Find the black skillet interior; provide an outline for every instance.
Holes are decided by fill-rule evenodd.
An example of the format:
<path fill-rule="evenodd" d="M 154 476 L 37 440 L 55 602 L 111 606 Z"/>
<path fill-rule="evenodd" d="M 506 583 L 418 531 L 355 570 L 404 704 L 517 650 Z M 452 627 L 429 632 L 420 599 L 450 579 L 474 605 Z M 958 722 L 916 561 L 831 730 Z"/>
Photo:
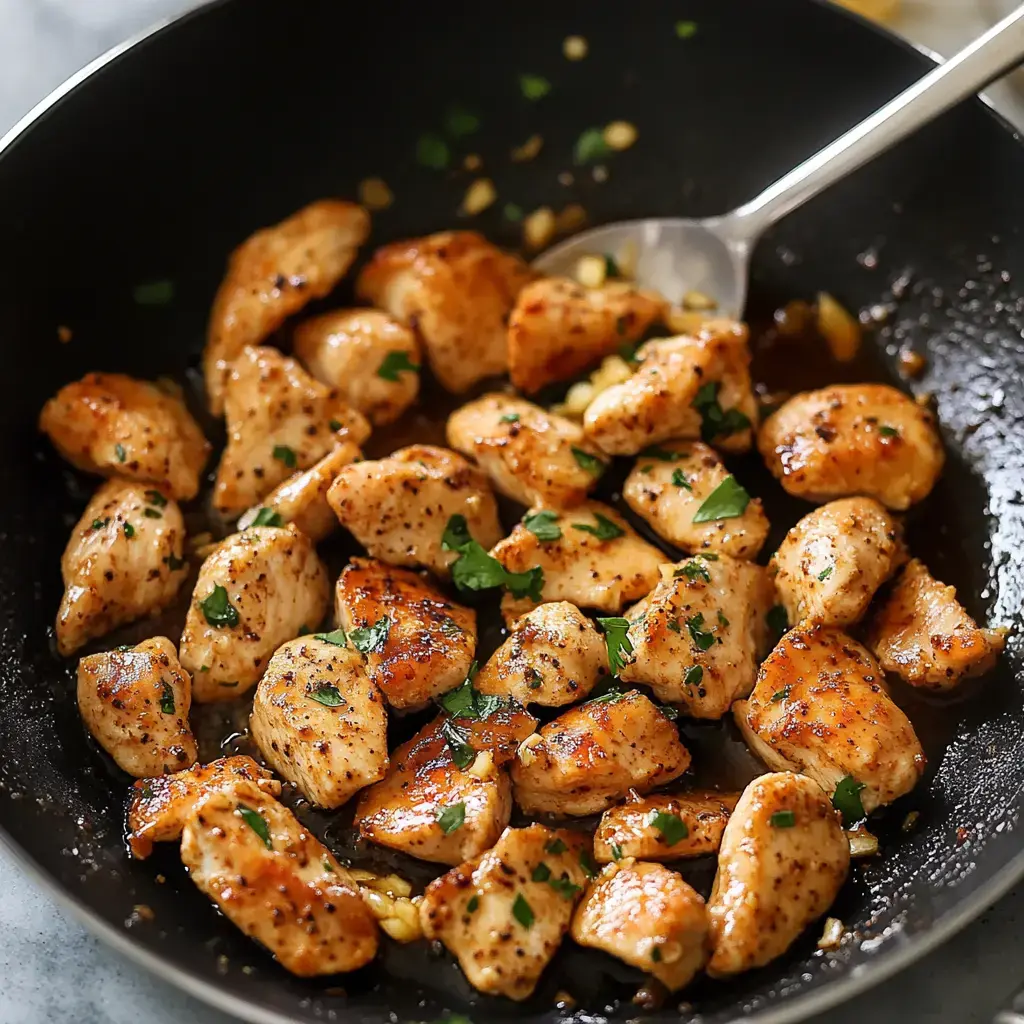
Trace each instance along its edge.
<path fill-rule="evenodd" d="M 420 949 L 340 981 L 348 992 L 288 977 L 213 911 L 186 880 L 171 851 L 134 866 L 122 851 L 121 812 L 125 784 L 85 740 L 75 706 L 72 671 L 50 652 L 50 627 L 60 594 L 58 557 L 93 483 L 66 471 L 35 434 L 37 409 L 58 386 L 93 368 L 186 378 L 197 364 L 209 304 L 229 250 L 251 231 L 322 195 L 354 196 L 359 179 L 381 174 L 398 197 L 393 209 L 376 217 L 372 244 L 452 226 L 467 175 L 425 171 L 412 159 L 417 136 L 438 127 L 449 105 L 469 106 L 482 120 L 469 148 L 481 154 L 502 198 L 478 226 L 496 241 L 516 245 L 519 228 L 502 220 L 501 207 L 582 202 L 595 222 L 656 214 L 707 215 L 732 208 L 927 70 L 927 59 L 842 13 L 806 0 L 690 0 L 632 5 L 586 2 L 495 4 L 232 0 L 189 17 L 104 69 L 45 116 L 0 158 L 0 228 L 6 269 L 0 277 L 0 335 L 9 373 L 2 379 L 0 474 L 7 491 L 0 519 L 0 824 L 31 860 L 101 920 L 118 927 L 143 903 L 156 915 L 128 932 L 141 947 L 254 1006 L 298 1019 L 434 1019 L 448 1007 L 485 1019 L 552 1020 L 554 993 L 568 989 L 589 1014 L 630 1017 L 636 979 L 603 957 L 567 950 L 525 1007 L 474 998 L 449 961 Z M 853 309 L 882 304 L 885 323 L 869 336 L 871 374 L 896 380 L 894 354 L 904 342 L 928 356 L 928 370 L 913 390 L 934 393 L 950 456 L 943 482 L 910 522 L 910 542 L 980 617 L 1011 624 L 1019 619 L 1024 455 L 1023 306 L 1014 281 L 1024 273 L 1024 153 L 1003 124 L 971 102 L 786 220 L 757 250 L 752 295 L 755 313 L 824 288 Z M 1018 855 L 1017 794 L 1024 771 L 1021 651 L 1015 638 L 999 670 L 956 702 L 921 701 L 902 692 L 932 757 L 927 781 L 879 824 L 885 855 L 857 867 L 836 911 L 857 938 L 826 956 L 808 935 L 781 962 L 727 984 L 703 984 L 687 995 L 709 1024 L 818 990 L 906 948 L 972 901 Z M 570 188 L 557 182 L 581 130 L 621 116 L 639 127 L 640 143 L 609 161 L 611 179 L 601 185 L 582 172 Z M 763 373 L 783 382 L 798 380 L 806 353 L 776 346 L 758 356 Z M 133 304 L 133 285 L 167 277 L 176 283 L 174 303 L 156 308 Z M 553 92 L 537 104 L 521 97 L 517 76 L 526 70 L 550 78 Z M 542 154 L 529 165 L 512 165 L 506 151 L 536 131 L 546 139 Z M 564 60 L 560 43 L 567 34 L 585 35 L 591 51 L 581 64 Z M 921 813 L 917 829 L 903 836 L 898 823 L 910 808 Z M 696 34 L 677 38 L 678 20 L 694 21 Z M 58 324 L 73 328 L 70 344 L 57 342 Z M 681 1019 L 672 1003 L 651 1019 Z"/>

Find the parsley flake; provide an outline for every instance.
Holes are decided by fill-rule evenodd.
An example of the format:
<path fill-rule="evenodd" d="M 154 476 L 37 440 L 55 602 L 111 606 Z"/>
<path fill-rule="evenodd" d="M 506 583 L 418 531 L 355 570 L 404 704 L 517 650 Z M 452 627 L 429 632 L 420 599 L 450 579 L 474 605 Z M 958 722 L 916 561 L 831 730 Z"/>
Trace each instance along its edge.
<path fill-rule="evenodd" d="M 849 826 L 862 819 L 866 816 L 860 795 L 861 791 L 866 787 L 864 783 L 857 781 L 853 776 L 849 775 L 839 781 L 832 797 L 832 806 L 841 813 L 844 825 Z"/>
<path fill-rule="evenodd" d="M 372 653 L 380 653 L 386 644 L 388 639 L 391 623 L 389 618 L 385 615 L 376 621 L 372 626 L 353 629 L 348 630 L 348 637 L 355 648 L 365 655 Z"/>
<path fill-rule="evenodd" d="M 314 634 L 314 639 L 342 647 L 348 647 L 346 631 L 340 627 L 332 631 L 325 633 Z"/>
<path fill-rule="evenodd" d="M 698 509 L 691 521 L 695 524 L 738 517 L 744 513 L 751 499 L 747 491 L 738 483 L 733 475 L 729 475 L 719 484 Z"/>
<path fill-rule="evenodd" d="M 682 469 L 677 467 L 673 471 L 671 478 L 671 483 L 676 487 L 685 489 L 692 492 L 693 488 L 687 479 Z"/>
<path fill-rule="evenodd" d="M 565 852 L 567 850 L 567 846 L 561 838 L 557 837 L 556 838 L 548 842 L 545 847 L 546 852 L 555 855 Z"/>
<path fill-rule="evenodd" d="M 283 463 L 287 468 L 292 469 L 297 468 L 298 462 L 295 451 L 290 447 L 286 445 L 275 445 L 272 452 L 273 458 Z"/>
<path fill-rule="evenodd" d="M 145 490 L 145 496 L 148 503 L 156 507 L 161 508 L 165 507 L 168 503 L 167 499 L 160 491 L 153 489 Z"/>
<path fill-rule="evenodd" d="M 520 89 L 522 94 L 527 100 L 536 101 L 547 95 L 551 89 L 551 84 L 547 79 L 541 76 L 533 74 L 520 74 L 519 79 Z"/>
<path fill-rule="evenodd" d="M 789 810 L 780 810 L 772 814 L 769 819 L 770 826 L 777 828 L 792 828 L 795 824 L 795 815 L 793 811 Z"/>
<path fill-rule="evenodd" d="M 817 579 L 821 582 L 823 582 L 831 576 L 835 567 L 831 565 L 828 566 L 817 575 Z"/>
<path fill-rule="evenodd" d="M 134 526 L 128 522 L 125 522 L 123 526 L 123 531 L 126 538 L 130 539 L 134 537 L 136 532 Z"/>
<path fill-rule="evenodd" d="M 442 538 L 442 549 L 458 552 L 459 557 L 451 566 L 452 578 L 457 588 L 464 590 L 480 591 L 505 586 L 515 598 L 528 597 L 539 603 L 544 583 L 543 568 L 536 566 L 524 572 L 511 572 L 470 536 L 464 515 L 455 514 L 449 520 Z"/>
<path fill-rule="evenodd" d="M 577 447 L 573 446 L 571 449 L 573 455 L 580 468 L 594 476 L 599 476 L 604 472 L 606 465 L 600 458 Z"/>
<path fill-rule="evenodd" d="M 310 699 L 317 702 L 326 707 L 337 707 L 347 703 L 335 685 L 325 682 L 321 682 L 315 689 L 307 690 L 306 696 Z"/>
<path fill-rule="evenodd" d="M 518 423 L 520 420 L 520 414 L 513 412 L 502 415 L 499 419 L 499 423 Z"/>
<path fill-rule="evenodd" d="M 217 627 L 233 627 L 239 624 L 239 615 L 237 610 L 229 601 L 227 590 L 222 585 L 217 584 L 209 595 L 198 604 L 208 624 Z"/>
<path fill-rule="evenodd" d="M 596 620 L 605 636 L 606 649 L 610 667 L 613 674 L 617 675 L 627 662 L 629 654 L 633 653 L 633 646 L 628 636 L 628 630 L 631 624 L 625 617 L 603 617 Z"/>
<path fill-rule="evenodd" d="M 693 644 L 700 650 L 706 652 L 715 644 L 716 638 L 711 630 L 706 629 L 703 614 L 699 613 L 686 619 L 686 626 Z"/>
<path fill-rule="evenodd" d="M 464 802 L 459 802 L 443 809 L 436 816 L 437 823 L 444 834 L 448 835 L 460 828 L 465 823 L 466 808 Z"/>
<path fill-rule="evenodd" d="M 403 351 L 392 351 L 387 354 L 377 370 L 377 377 L 392 382 L 398 382 L 400 372 L 416 372 L 420 371 L 420 365 L 412 362 L 407 352 Z"/>
<path fill-rule="evenodd" d="M 684 676 L 683 682 L 686 687 L 699 685 L 703 677 L 703 667 L 700 665 L 694 665 L 687 670 Z"/>
<path fill-rule="evenodd" d="M 582 132 L 576 142 L 574 149 L 574 161 L 578 166 L 597 161 L 609 155 L 611 151 L 604 138 L 603 131 L 599 128 L 591 128 Z"/>
<path fill-rule="evenodd" d="M 712 580 L 706 567 L 695 558 L 690 560 L 673 572 L 673 578 L 684 576 L 692 581 L 700 579 L 708 583 Z"/>
<path fill-rule="evenodd" d="M 751 427 L 751 420 L 738 409 L 734 408 L 724 411 L 719 403 L 718 396 L 721 385 L 719 381 L 710 381 L 700 386 L 691 406 L 698 411 L 702 418 L 701 436 L 704 441 L 709 443 L 720 436 L 728 436 Z"/>
<path fill-rule="evenodd" d="M 525 928 L 530 929 L 535 920 L 535 916 L 529 904 L 521 893 L 517 894 L 512 907 L 512 913 L 517 922 Z"/>
<path fill-rule="evenodd" d="M 476 115 L 460 107 L 450 107 L 445 117 L 445 128 L 452 137 L 459 138 L 475 133 L 480 128 L 480 120 Z"/>
<path fill-rule="evenodd" d="M 237 808 L 238 813 L 246 823 L 261 840 L 268 850 L 272 850 L 273 846 L 268 825 L 264 818 L 255 810 L 243 804 L 239 804 Z"/>
<path fill-rule="evenodd" d="M 666 844 L 671 847 L 689 836 L 689 831 L 688 827 L 677 814 L 668 813 L 659 811 L 652 811 L 648 820 L 649 824 L 660 832 Z"/>
<path fill-rule="evenodd" d="M 282 527 L 284 521 L 280 514 L 269 508 L 265 507 L 261 507 L 250 525 L 255 526 Z"/>
<path fill-rule="evenodd" d="M 476 757 L 476 751 L 469 742 L 467 734 L 450 719 L 445 719 L 441 726 L 440 733 L 445 740 L 451 753 L 453 761 L 457 767 L 464 770 L 472 764 Z"/>
<path fill-rule="evenodd" d="M 160 709 L 163 714 L 174 714 L 176 709 L 174 694 L 173 690 L 169 682 L 165 680 L 161 680 L 161 687 L 162 689 L 160 703 Z"/>
<path fill-rule="evenodd" d="M 118 443 L 114 447 L 114 452 L 118 462 L 125 463 L 127 455 L 126 450 L 122 444 Z"/>
<path fill-rule="evenodd" d="M 559 540 L 562 536 L 562 531 L 558 524 L 558 513 L 552 510 L 542 510 L 535 513 L 527 513 L 522 520 L 523 525 L 542 542 Z"/>
<path fill-rule="evenodd" d="M 612 540 L 625 535 L 625 531 L 614 522 L 599 513 L 595 513 L 596 526 L 580 523 L 572 523 L 573 529 L 593 535 L 601 542 Z"/>

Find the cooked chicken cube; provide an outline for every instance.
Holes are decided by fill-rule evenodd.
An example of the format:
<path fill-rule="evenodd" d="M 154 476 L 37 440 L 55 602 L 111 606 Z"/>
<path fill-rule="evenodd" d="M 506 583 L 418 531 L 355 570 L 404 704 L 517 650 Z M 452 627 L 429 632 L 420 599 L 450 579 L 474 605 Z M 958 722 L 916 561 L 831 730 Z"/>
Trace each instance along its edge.
<path fill-rule="evenodd" d="M 343 526 L 366 548 L 369 555 L 398 566 L 426 567 L 443 579 L 449 578 L 451 564 L 460 553 L 442 549 L 442 539 L 451 516 L 462 515 L 473 538 L 487 549 L 502 536 L 495 499 L 484 474 L 455 452 L 439 447 L 416 445 L 395 451 L 384 459 L 360 462 L 342 469 L 328 493 L 328 501 Z"/>
<path fill-rule="evenodd" d="M 928 495 L 942 470 L 944 454 L 932 412 L 891 386 L 876 384 L 835 385 L 821 390 L 801 393 L 788 400 L 762 424 L 756 443 L 766 463 L 788 493 L 817 503 L 857 494 L 875 498 L 890 509 L 905 510 Z"/>
<path fill-rule="evenodd" d="M 524 812 L 580 816 L 600 812 L 626 796 L 631 788 L 642 794 L 677 777 L 687 770 L 691 757 L 681 741 L 675 724 L 643 694 L 635 690 L 622 694 L 613 693 L 590 701 L 561 715 L 541 728 L 537 740 L 522 745 L 512 768 L 515 800 Z"/>
<path fill-rule="evenodd" d="M 463 392 L 481 379 L 505 372 L 508 365 L 507 319 L 518 293 L 534 275 L 520 258 L 504 253 L 474 232 L 445 232 L 418 239 L 390 244 L 377 250 L 358 280 L 357 294 L 417 331 L 424 344 L 430 365 L 440 384 L 451 392 Z"/>
<path fill-rule="evenodd" d="M 697 515 L 704 503 L 732 477 L 713 448 L 700 442 L 671 441 L 644 450 L 624 483 L 622 494 L 629 507 L 648 522 L 657 534 L 669 542 L 689 552 L 709 551 L 743 559 L 755 559 L 768 534 L 769 523 L 759 498 L 750 498 L 742 510 L 729 508 L 730 516 L 705 518 L 707 513 Z"/>
<path fill-rule="evenodd" d="M 351 407 L 363 414 L 376 426 L 393 422 L 415 401 L 419 390 L 419 371 L 422 358 L 419 342 L 414 332 L 379 310 L 367 309 L 350 309 L 334 311 L 304 322 L 296 328 L 293 336 L 295 353 L 317 379 L 338 391 Z"/>
<path fill-rule="evenodd" d="M 293 525 L 285 527 L 253 527 L 223 540 L 201 566 L 180 643 L 181 664 L 193 675 L 193 698 L 198 703 L 237 698 L 258 682 L 271 655 L 281 644 L 322 621 L 329 603 L 329 580 L 311 541 Z"/>
<path fill-rule="evenodd" d="M 735 719 L 752 750 L 772 769 L 800 771 L 813 779 L 831 796 L 843 782 L 843 791 L 852 790 L 866 814 L 910 791 L 924 772 L 926 758 L 909 719 L 889 696 L 880 667 L 865 648 L 840 631 L 817 626 L 800 626 L 786 634 L 761 668 L 756 685 L 748 701 L 737 702 L 733 709 Z"/>
<path fill-rule="evenodd" d="M 367 658 L 368 677 L 380 688 L 391 707 L 410 710 L 425 707 L 430 700 L 456 687 L 468 676 L 476 651 L 476 612 L 452 602 L 422 576 L 372 559 L 353 558 L 339 577 L 336 588 L 336 619 L 346 631 L 366 632 L 370 642 L 360 645 Z"/>
<path fill-rule="evenodd" d="M 586 436 L 606 453 L 620 455 L 633 455 L 650 445 L 673 439 L 702 439 L 727 452 L 741 452 L 749 449 L 757 413 L 749 372 L 748 331 L 743 324 L 730 321 L 710 321 L 696 337 L 683 336 L 646 342 L 634 356 L 640 364 L 631 378 L 600 393 L 588 407 L 583 420 Z"/>
<path fill-rule="evenodd" d="M 571 932 L 573 939 L 580 945 L 602 950 L 655 977 L 671 992 L 679 991 L 692 980 L 707 959 L 709 922 L 704 900 L 680 875 L 658 864 L 631 861 L 608 867 L 588 889 L 573 918 Z"/>
<path fill-rule="evenodd" d="M 302 978 L 355 970 L 374 959 L 378 946 L 378 924 L 353 881 L 329 851 L 283 806 L 252 783 L 240 783 L 235 791 L 216 791 L 204 797 L 187 818 L 182 835 L 181 856 L 190 878 L 242 932 L 264 945 L 285 969 Z"/>
<path fill-rule="evenodd" d="M 712 955 L 706 970 L 714 977 L 724 977 L 767 964 L 786 951 L 804 928 L 830 908 L 847 875 L 850 860 L 849 843 L 825 792 L 811 778 L 787 772 L 760 776 L 748 785 L 732 813 L 723 835 L 714 885 L 707 907 L 711 925 Z"/>
<path fill-rule="evenodd" d="M 310 204 L 274 226 L 257 231 L 232 253 L 225 277 L 214 300 L 203 363 L 210 410 L 217 416 L 223 411 L 224 393 L 231 364 L 247 345 L 257 345 L 311 300 L 322 298 L 332 290 L 347 271 L 370 230 L 370 217 L 361 206 L 337 200 L 322 200 Z"/>
<path fill-rule="evenodd" d="M 428 885 L 419 909 L 425 937 L 440 940 L 457 959 L 469 983 L 482 992 L 521 1001 L 529 997 L 569 928 L 573 910 L 591 871 L 588 838 L 577 833 L 534 824 L 522 829 L 507 828 L 493 849 L 453 869 Z"/>
<path fill-rule="evenodd" d="M 856 497 L 832 502 L 804 516 L 788 533 L 771 559 L 770 568 L 775 578 L 775 585 L 790 622 L 812 621 L 831 626 L 849 626 L 860 620 L 878 588 L 890 577 L 905 558 L 901 525 L 873 498 Z"/>
<path fill-rule="evenodd" d="M 92 639 L 99 637 L 121 625 L 160 611 L 171 603 L 186 577 L 183 553 L 185 526 L 179 507 L 163 490 L 145 484 L 114 479 L 103 484 L 90 501 L 74 529 L 62 556 L 61 569 L 65 590 L 56 621 L 56 639 L 59 652 L 66 657 Z"/>
<path fill-rule="evenodd" d="M 923 563 L 914 558 L 907 566 L 872 622 L 867 643 L 879 659 L 883 669 L 900 677 L 911 685 L 936 690 L 950 690 L 963 679 L 979 675 L 993 667 L 1005 643 L 1006 629 L 979 628 L 957 600 L 955 588 L 943 584 L 932 577 Z"/>
<path fill-rule="evenodd" d="M 566 278 L 547 278 L 531 283 L 520 292 L 509 319 L 508 334 L 509 371 L 513 384 L 522 391 L 532 393 L 551 383 L 571 379 L 623 346 L 637 342 L 651 325 L 662 320 L 668 307 L 665 300 L 654 292 L 642 290 L 623 282 L 611 282 L 599 288 L 585 288 Z"/>
<path fill-rule="evenodd" d="M 200 476 L 211 448 L 179 396 L 161 389 L 158 385 L 120 374 L 94 373 L 66 386 L 45 404 L 40 416 L 39 429 L 48 435 L 60 454 L 79 469 L 105 476 L 116 476 L 163 485 L 168 493 L 181 500 L 191 499 L 198 493 Z"/>

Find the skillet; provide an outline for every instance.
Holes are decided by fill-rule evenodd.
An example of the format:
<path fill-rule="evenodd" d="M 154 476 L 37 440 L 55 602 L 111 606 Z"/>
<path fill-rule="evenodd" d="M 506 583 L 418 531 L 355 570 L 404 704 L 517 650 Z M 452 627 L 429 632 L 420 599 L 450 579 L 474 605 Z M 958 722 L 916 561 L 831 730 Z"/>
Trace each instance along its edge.
<path fill-rule="evenodd" d="M 634 981 L 609 959 L 566 946 L 532 1001 L 521 1007 L 472 995 L 449 960 L 425 950 L 389 952 L 381 964 L 335 982 L 300 982 L 281 971 L 210 908 L 168 853 L 136 866 L 123 854 L 122 805 L 126 784 L 87 742 L 75 706 L 72 668 L 51 653 L 51 623 L 60 597 L 59 552 L 94 483 L 66 469 L 34 432 L 38 408 L 60 385 L 94 368 L 190 380 L 198 363 L 209 305 L 229 251 L 248 233 L 323 195 L 354 196 L 359 179 L 381 174 L 399 201 L 376 219 L 370 246 L 451 226 L 467 178 L 428 173 L 412 159 L 417 136 L 436 127 L 448 104 L 472 106 L 482 121 L 473 145 L 493 171 L 499 194 L 525 208 L 580 200 L 595 222 L 663 214 L 704 216 L 732 208 L 924 73 L 928 59 L 849 15 L 809 0 L 649 2 L 629 9 L 609 3 L 414 6 L 391 0 L 356 7 L 323 0 L 223 0 L 181 19 L 100 68 L 9 142 L 0 157 L 0 338 L 8 370 L 0 383 L 0 476 L 7 489 L 0 518 L 0 828 L 21 857 L 117 945 L 201 997 L 254 1021 L 436 1019 L 451 1010 L 483 1020 L 556 1020 L 555 991 L 572 991 L 579 1020 L 635 1018 Z M 827 289 L 851 309 L 882 306 L 862 363 L 847 372 L 897 382 L 896 350 L 906 343 L 928 357 L 928 369 L 912 390 L 934 394 L 950 461 L 938 488 L 908 524 L 911 545 L 979 618 L 1017 625 L 1024 592 L 1020 548 L 1024 535 L 1024 304 L 1014 283 L 1024 272 L 1024 152 L 1005 124 L 975 101 L 964 105 L 789 218 L 760 245 L 753 266 L 751 315 L 760 319 L 781 302 Z M 998 669 L 957 701 L 930 701 L 896 690 L 925 742 L 931 768 L 919 788 L 875 825 L 885 855 L 857 865 L 834 911 L 853 934 L 836 953 L 821 954 L 810 931 L 782 960 L 725 984 L 701 984 L 647 1017 L 653 1021 L 798 1020 L 897 970 L 984 908 L 1024 874 L 1018 820 L 1024 769 L 1024 678 L 1019 641 L 1013 637 Z M 636 123 L 642 141 L 611 162 L 611 181 L 558 185 L 580 130 L 620 116 Z M 802 355 L 770 347 L 757 356 L 765 375 L 800 387 Z M 159 278 L 175 281 L 175 300 L 160 308 L 134 304 L 133 286 Z M 503 154 L 535 131 L 548 141 L 540 157 L 526 168 L 508 164 Z M 523 70 L 546 75 L 555 88 L 541 105 L 524 102 L 516 82 Z M 503 222 L 499 204 L 474 225 L 500 244 L 516 245 L 519 227 Z M 561 55 L 561 40 L 573 32 L 589 39 L 588 60 L 570 65 Z M 696 35 L 681 41 L 672 28 L 681 17 L 697 23 Z M 921 816 L 906 835 L 900 824 L 911 809 Z M 57 342 L 57 325 L 73 328 L 71 344 Z M 141 904 L 153 909 L 152 922 L 132 913 Z"/>

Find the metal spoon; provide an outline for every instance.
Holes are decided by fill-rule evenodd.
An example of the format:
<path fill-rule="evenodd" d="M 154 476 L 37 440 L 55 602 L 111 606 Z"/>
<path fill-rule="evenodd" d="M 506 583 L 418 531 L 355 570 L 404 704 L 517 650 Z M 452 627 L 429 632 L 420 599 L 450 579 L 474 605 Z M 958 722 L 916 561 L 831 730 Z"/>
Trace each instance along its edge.
<path fill-rule="evenodd" d="M 839 179 L 863 165 L 952 106 L 976 92 L 1024 60 L 1024 4 L 968 46 L 849 131 L 772 184 L 757 197 L 732 212 L 708 219 L 656 218 L 611 224 L 583 232 L 548 250 L 534 261 L 534 266 L 546 274 L 570 274 L 579 257 L 591 254 L 618 254 L 636 246 L 636 280 L 677 303 L 688 289 L 713 297 L 724 314 L 740 317 L 745 306 L 750 256 L 758 239 L 768 227 Z"/>

